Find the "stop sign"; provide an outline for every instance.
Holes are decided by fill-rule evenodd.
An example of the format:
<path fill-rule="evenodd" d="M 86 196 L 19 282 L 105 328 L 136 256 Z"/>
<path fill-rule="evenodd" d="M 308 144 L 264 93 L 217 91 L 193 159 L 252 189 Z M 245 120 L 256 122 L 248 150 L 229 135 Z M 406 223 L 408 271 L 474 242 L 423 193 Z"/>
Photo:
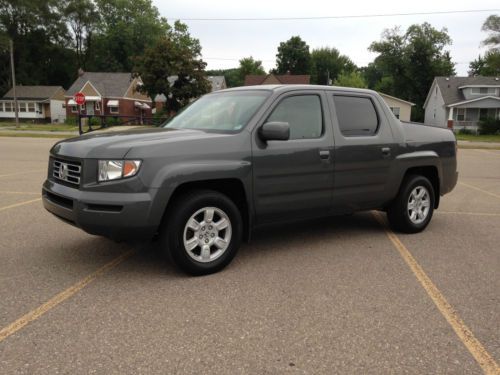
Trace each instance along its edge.
<path fill-rule="evenodd" d="M 75 102 L 79 105 L 81 105 L 85 104 L 85 95 L 83 93 L 79 92 L 75 94 L 74 97 Z"/>

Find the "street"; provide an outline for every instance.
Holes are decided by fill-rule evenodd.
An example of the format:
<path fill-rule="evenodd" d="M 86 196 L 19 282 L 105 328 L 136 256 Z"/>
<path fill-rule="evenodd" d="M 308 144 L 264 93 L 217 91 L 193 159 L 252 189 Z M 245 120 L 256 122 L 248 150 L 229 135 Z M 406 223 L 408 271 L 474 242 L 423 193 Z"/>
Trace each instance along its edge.
<path fill-rule="evenodd" d="M 46 174 L 49 148 L 58 140 L 48 139 L 0 137 L 0 374 L 281 374 L 352 374 L 357 373 L 466 374 L 497 373 L 500 354 L 500 150 L 459 149 L 459 182 L 453 192 L 443 197 L 427 230 L 415 235 L 394 234 L 385 224 L 385 214 L 367 213 L 266 228 L 254 233 L 251 244 L 244 244 L 234 261 L 223 272 L 203 277 L 189 277 L 179 272 L 164 258 L 157 242 L 120 243 L 87 234 L 53 217 L 43 207 L 39 195 Z"/>

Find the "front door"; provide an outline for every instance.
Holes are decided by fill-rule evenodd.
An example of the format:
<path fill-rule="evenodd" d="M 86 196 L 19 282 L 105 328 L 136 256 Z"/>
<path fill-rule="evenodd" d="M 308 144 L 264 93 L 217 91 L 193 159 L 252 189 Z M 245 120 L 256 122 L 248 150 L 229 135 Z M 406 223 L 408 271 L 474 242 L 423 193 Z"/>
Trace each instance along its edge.
<path fill-rule="evenodd" d="M 94 104 L 95 106 L 94 102 L 87 102 L 86 109 L 86 114 L 89 115 L 94 115 Z"/>
<path fill-rule="evenodd" d="M 324 92 L 312 90 L 289 93 L 277 98 L 253 132 L 253 166 L 254 202 L 256 210 L 257 224 L 317 216 L 328 213 L 331 209 L 333 181 L 333 139 L 331 123 Z M 258 128 L 266 122 L 272 121 L 287 122 L 290 126 L 290 139 L 286 141 L 262 141 L 258 134 Z"/>

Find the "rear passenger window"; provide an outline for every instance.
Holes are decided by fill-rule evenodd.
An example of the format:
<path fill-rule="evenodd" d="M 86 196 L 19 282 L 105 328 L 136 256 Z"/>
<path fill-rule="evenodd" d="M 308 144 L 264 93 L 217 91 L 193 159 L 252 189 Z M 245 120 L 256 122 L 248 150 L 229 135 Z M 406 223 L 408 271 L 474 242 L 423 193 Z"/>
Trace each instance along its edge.
<path fill-rule="evenodd" d="M 319 96 L 315 95 L 298 95 L 283 99 L 272 112 L 267 121 L 288 122 L 290 126 L 290 139 L 308 139 L 321 137 L 323 131 L 322 110 Z"/>
<path fill-rule="evenodd" d="M 372 101 L 368 98 L 364 97 L 344 96 L 335 95 L 334 100 L 336 112 L 341 133 L 346 137 L 361 136 L 372 136 L 377 132 L 378 124 L 378 117 Z"/>

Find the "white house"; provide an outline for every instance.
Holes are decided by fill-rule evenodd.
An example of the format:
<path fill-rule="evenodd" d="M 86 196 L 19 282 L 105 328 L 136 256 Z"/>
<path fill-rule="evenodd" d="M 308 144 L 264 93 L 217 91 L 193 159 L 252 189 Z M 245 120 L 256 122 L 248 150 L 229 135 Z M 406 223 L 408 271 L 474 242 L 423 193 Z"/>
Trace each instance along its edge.
<path fill-rule="evenodd" d="M 411 108 L 416 104 L 411 102 L 403 100 L 399 98 L 388 95 L 383 93 L 379 93 L 387 104 L 396 117 L 402 121 L 409 122 L 411 115 Z"/>
<path fill-rule="evenodd" d="M 486 77 L 478 76 L 476 77 L 436 77 L 432 84 L 424 105 L 425 113 L 425 123 L 436 126 L 453 128 L 455 130 L 466 129 L 477 130 L 479 121 L 488 118 L 500 118 L 500 81 L 498 77 Z"/>
<path fill-rule="evenodd" d="M 64 122 L 66 118 L 66 111 L 64 107 L 64 98 L 65 90 L 60 86 L 16 86 L 16 94 L 18 102 L 18 116 L 21 121 L 46 122 Z M 13 87 L 0 100 L 0 119 L 15 119 L 15 112 Z"/>

